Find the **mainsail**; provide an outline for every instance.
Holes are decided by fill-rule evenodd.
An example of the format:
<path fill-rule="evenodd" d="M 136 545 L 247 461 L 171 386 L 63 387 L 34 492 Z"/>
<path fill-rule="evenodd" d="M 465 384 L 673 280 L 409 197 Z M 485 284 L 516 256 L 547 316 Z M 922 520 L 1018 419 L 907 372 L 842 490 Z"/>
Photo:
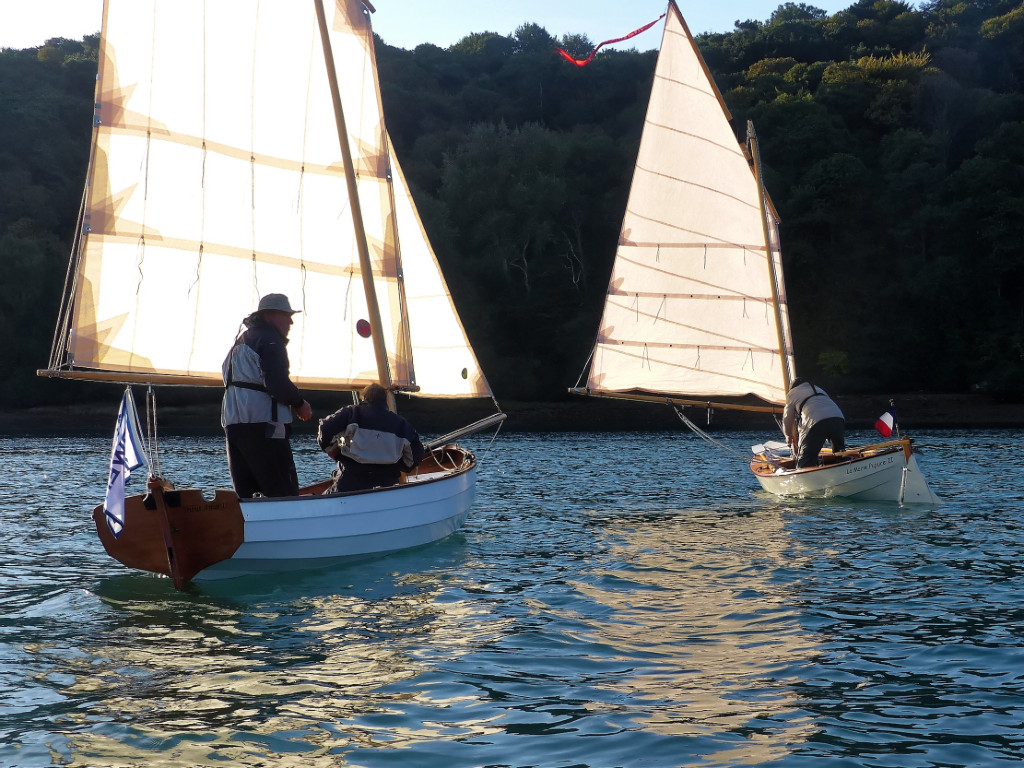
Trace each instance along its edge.
<path fill-rule="evenodd" d="M 592 394 L 638 392 L 662 395 L 739 398 L 752 394 L 771 403 L 783 403 L 794 365 L 778 235 L 778 219 L 757 178 L 752 162 L 734 136 L 728 111 L 675 2 L 670 2 L 639 152 L 587 385 Z"/>
<path fill-rule="evenodd" d="M 380 378 L 372 339 L 361 333 L 369 319 L 353 219 L 320 30 L 312 0 L 105 0 L 93 149 L 80 232 L 48 374 L 172 383 L 220 385 L 220 365 L 245 316 L 254 310 L 262 293 L 286 293 L 298 310 L 288 343 L 294 382 L 302 388 L 357 389 Z M 384 125 L 368 10 L 360 0 L 328 0 L 326 16 L 355 174 L 391 384 L 434 397 L 487 397 L 491 393 L 471 348 L 393 152 Z"/>

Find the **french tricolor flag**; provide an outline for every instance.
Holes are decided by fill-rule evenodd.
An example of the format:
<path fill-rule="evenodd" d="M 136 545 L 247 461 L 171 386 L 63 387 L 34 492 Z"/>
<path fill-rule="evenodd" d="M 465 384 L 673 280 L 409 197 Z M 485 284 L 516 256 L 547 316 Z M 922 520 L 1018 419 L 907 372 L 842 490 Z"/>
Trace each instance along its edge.
<path fill-rule="evenodd" d="M 884 437 L 890 437 L 895 427 L 896 420 L 895 407 L 891 407 L 877 419 L 875 426 L 876 430 Z"/>

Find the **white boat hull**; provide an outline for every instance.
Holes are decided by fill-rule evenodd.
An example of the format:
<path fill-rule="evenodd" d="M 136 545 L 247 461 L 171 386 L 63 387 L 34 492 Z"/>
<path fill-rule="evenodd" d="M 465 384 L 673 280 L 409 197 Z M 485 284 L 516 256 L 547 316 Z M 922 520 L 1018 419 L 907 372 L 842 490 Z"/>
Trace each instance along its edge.
<path fill-rule="evenodd" d="M 915 455 L 908 444 L 899 443 L 877 450 L 868 446 L 846 459 L 816 467 L 793 469 L 768 460 L 764 453 L 756 454 L 750 466 L 763 490 L 778 496 L 818 498 L 840 497 L 858 500 L 939 505 L 940 500 L 930 489 L 920 469 Z"/>
<path fill-rule="evenodd" d="M 329 480 L 301 490 L 299 497 L 240 499 L 230 490 L 220 489 L 211 496 L 196 488 L 177 490 L 160 478 L 150 478 L 149 493 L 125 499 L 125 522 L 120 536 L 115 537 L 106 523 L 102 504 L 93 513 L 97 532 L 108 554 L 126 566 L 169 576 L 178 588 L 190 581 L 206 581 L 315 568 L 381 555 L 437 541 L 455 532 L 465 521 L 475 494 L 476 464 L 473 454 L 452 444 L 432 451 L 414 472 L 404 476 L 400 484 L 366 491 L 325 494 Z"/>
<path fill-rule="evenodd" d="M 351 495 L 304 496 L 280 499 L 253 499 L 240 501 L 244 523 L 244 540 L 232 557 L 202 570 L 192 579 L 197 581 L 226 579 L 249 575 L 319 568 L 423 545 L 445 538 L 457 530 L 465 521 L 475 495 L 476 467 L 466 472 L 430 482 L 417 482 Z"/>

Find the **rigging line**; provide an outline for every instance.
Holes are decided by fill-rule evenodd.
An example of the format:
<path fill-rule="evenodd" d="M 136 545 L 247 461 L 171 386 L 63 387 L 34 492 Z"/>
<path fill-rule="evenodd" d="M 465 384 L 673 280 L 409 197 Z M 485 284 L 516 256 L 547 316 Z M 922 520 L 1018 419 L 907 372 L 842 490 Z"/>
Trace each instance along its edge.
<path fill-rule="evenodd" d="M 207 84 L 209 75 L 207 57 L 207 9 L 205 0 L 202 5 L 202 28 L 201 32 L 202 44 L 201 59 L 202 75 L 201 140 L 200 169 L 200 212 L 199 241 L 194 281 L 189 287 L 187 295 L 191 297 L 193 288 L 198 288 L 201 279 L 202 265 L 205 247 L 205 222 L 207 210 L 207 190 L 205 184 L 205 178 L 208 156 L 207 135 L 206 137 L 208 92 Z M 187 367 L 191 371 L 191 363 L 195 353 L 195 346 L 200 308 L 198 289 L 193 318 L 192 340 Z"/>
<path fill-rule="evenodd" d="M 306 299 L 306 292 L 307 270 L 305 263 L 300 259 L 300 263 L 299 267 L 300 273 L 300 282 L 301 304 L 303 313 L 307 312 Z M 303 321 L 303 332 L 299 339 L 298 360 L 296 367 L 300 371 L 303 364 L 306 338 L 305 327 L 305 321 Z"/>
<path fill-rule="evenodd" d="M 132 339 L 132 350 L 129 355 L 129 361 L 133 360 L 136 335 L 138 328 L 138 315 L 141 287 L 144 277 L 142 267 L 145 257 L 145 238 L 148 204 L 148 190 L 152 141 L 153 105 L 155 80 L 154 76 L 157 46 L 155 45 L 158 23 L 156 9 L 154 8 L 152 19 L 148 99 L 146 114 L 146 134 L 145 151 L 143 161 L 143 185 L 141 231 L 138 242 L 136 262 L 138 277 L 135 306 L 136 321 L 133 326 Z"/>
<path fill-rule="evenodd" d="M 204 245 L 201 241 L 198 248 L 195 272 L 193 281 L 190 283 L 187 295 L 191 296 L 193 289 L 197 287 L 200 281 L 201 269 L 204 252 Z M 197 304 L 197 313 L 198 311 L 198 302 Z"/>
<path fill-rule="evenodd" d="M 143 265 L 145 260 L 145 237 L 148 207 L 148 187 L 150 170 L 151 142 L 152 135 L 149 126 L 152 120 L 152 98 L 153 82 L 151 74 L 150 87 L 150 106 L 148 110 L 145 155 L 143 161 L 143 192 L 141 226 L 141 232 L 137 241 L 136 259 L 137 277 L 135 296 L 135 320 L 132 326 L 132 335 L 131 348 L 129 352 L 129 366 L 135 359 L 135 343 L 137 338 L 140 296 L 144 277 Z"/>
<path fill-rule="evenodd" d="M 354 268 L 350 266 L 349 273 L 349 278 L 345 293 L 345 299 L 342 319 L 346 320 L 348 317 L 349 302 L 351 297 L 352 289 L 352 284 L 354 277 Z"/>
<path fill-rule="evenodd" d="M 250 198 L 252 262 L 253 272 L 253 283 L 256 293 L 255 299 L 260 298 L 260 292 L 258 287 L 256 233 L 256 207 L 255 194 L 256 178 L 255 169 L 256 165 L 255 148 L 255 125 L 257 84 L 256 79 L 259 34 L 260 22 L 260 2 L 257 0 L 253 27 L 252 56 L 250 63 L 250 90 L 249 94 L 250 112 Z"/>
<path fill-rule="evenodd" d="M 664 295 L 662 302 L 659 306 L 653 319 L 651 323 L 655 325 L 660 316 L 662 309 L 666 308 L 667 299 L 667 295 Z"/>
<path fill-rule="evenodd" d="M 490 451 L 503 426 L 503 422 L 499 422 L 493 436 L 484 451 L 485 457 Z"/>
<path fill-rule="evenodd" d="M 80 260 L 83 240 L 88 230 L 89 218 L 87 211 L 90 184 L 87 178 L 81 201 L 71 252 L 65 277 L 60 310 L 52 341 L 48 368 L 54 370 L 65 360 L 70 359 L 70 316 L 74 293 L 77 285 L 78 264 Z M 92 158 L 90 158 L 90 176 L 92 171 Z"/>
<path fill-rule="evenodd" d="M 260 291 L 258 285 L 257 258 L 255 250 L 252 255 L 253 279 L 253 284 L 255 291 L 255 295 L 257 299 L 260 297 Z"/>
<path fill-rule="evenodd" d="M 295 210 L 298 221 L 297 247 L 299 258 L 301 297 L 303 311 L 306 310 L 307 297 L 306 292 L 308 272 L 305 261 L 305 180 L 307 170 L 310 123 L 310 107 L 312 99 L 314 63 L 318 37 L 318 25 L 314 13 L 310 19 L 310 35 L 308 47 L 306 93 L 303 120 L 301 159 L 296 191 L 296 206 Z M 301 371 L 304 359 L 306 335 L 304 322 L 298 350 L 298 367 Z"/>
<path fill-rule="evenodd" d="M 139 235 L 137 242 L 136 257 L 136 268 L 138 274 L 135 295 L 135 299 L 134 320 L 132 324 L 132 333 L 131 346 L 129 352 L 129 366 L 134 362 L 135 354 L 135 345 L 139 328 L 139 304 L 140 306 L 142 284 L 144 280 L 143 266 L 145 258 L 145 202 L 143 205 L 143 233 Z"/>
<path fill-rule="evenodd" d="M 591 349 L 590 354 L 585 362 L 577 381 L 576 388 L 579 388 L 585 371 L 593 358 L 594 352 L 596 348 L 596 343 Z"/>
<path fill-rule="evenodd" d="M 257 260 L 256 251 L 256 210 L 255 191 L 256 181 L 255 166 L 256 160 L 254 154 L 250 154 L 250 221 L 252 256 L 254 271 L 255 274 Z"/>
<path fill-rule="evenodd" d="M 733 448 L 712 437 L 703 430 L 687 417 L 678 406 L 672 405 L 674 411 L 681 421 L 699 437 L 744 461 L 747 461 L 747 456 Z M 667 401 L 671 406 L 671 401 Z"/>
<path fill-rule="evenodd" d="M 146 402 L 147 422 L 147 448 L 151 460 L 150 475 L 156 477 L 162 477 L 162 466 L 160 456 L 157 429 L 156 404 L 155 390 L 151 384 L 147 388 Z"/>

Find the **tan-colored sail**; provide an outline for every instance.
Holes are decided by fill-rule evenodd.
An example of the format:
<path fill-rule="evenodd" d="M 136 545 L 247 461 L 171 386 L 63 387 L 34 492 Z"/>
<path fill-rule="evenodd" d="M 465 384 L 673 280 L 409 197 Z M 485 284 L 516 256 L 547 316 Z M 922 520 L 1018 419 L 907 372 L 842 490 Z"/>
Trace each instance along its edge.
<path fill-rule="evenodd" d="M 768 227 L 778 274 L 780 308 L 776 312 L 757 180 L 729 122 L 728 113 L 675 3 L 670 2 L 641 144 L 587 385 L 595 394 L 633 391 L 705 397 L 738 397 L 752 394 L 772 403 L 785 401 L 784 367 L 793 365 L 778 244 L 777 223 L 771 213 Z M 780 351 L 779 318 L 786 351 Z"/>
<path fill-rule="evenodd" d="M 306 0 L 242 0 L 230 3 L 195 0 L 105 0 L 93 163 L 85 202 L 84 237 L 76 273 L 71 328 L 59 338 L 73 367 L 101 372 L 172 375 L 213 381 L 244 317 L 254 310 L 262 293 L 284 292 L 298 310 L 288 343 L 293 377 L 299 387 L 358 388 L 378 378 L 372 340 L 358 331 L 368 317 L 337 130 L 314 5 Z M 415 371 L 439 365 L 414 359 L 405 303 L 422 289 L 400 290 L 401 275 L 430 275 L 429 295 L 445 294 L 434 310 L 448 314 L 435 320 L 433 346 L 452 351 L 440 372 L 427 376 L 440 396 L 489 394 L 414 211 L 398 215 L 398 248 L 392 199 L 412 207 L 405 185 L 395 196 L 389 188 L 392 162 L 384 127 L 368 14 L 359 0 L 332 0 L 326 8 L 335 65 L 338 74 L 392 381 L 399 386 L 416 386 Z"/>
<path fill-rule="evenodd" d="M 418 395 L 438 397 L 477 397 L 490 396 L 489 386 L 470 346 L 434 253 L 424 232 L 406 180 L 396 157 L 392 156 L 392 163 L 397 223 L 401 234 L 401 255 L 413 357 L 415 361 L 415 382 L 419 389 Z"/>

